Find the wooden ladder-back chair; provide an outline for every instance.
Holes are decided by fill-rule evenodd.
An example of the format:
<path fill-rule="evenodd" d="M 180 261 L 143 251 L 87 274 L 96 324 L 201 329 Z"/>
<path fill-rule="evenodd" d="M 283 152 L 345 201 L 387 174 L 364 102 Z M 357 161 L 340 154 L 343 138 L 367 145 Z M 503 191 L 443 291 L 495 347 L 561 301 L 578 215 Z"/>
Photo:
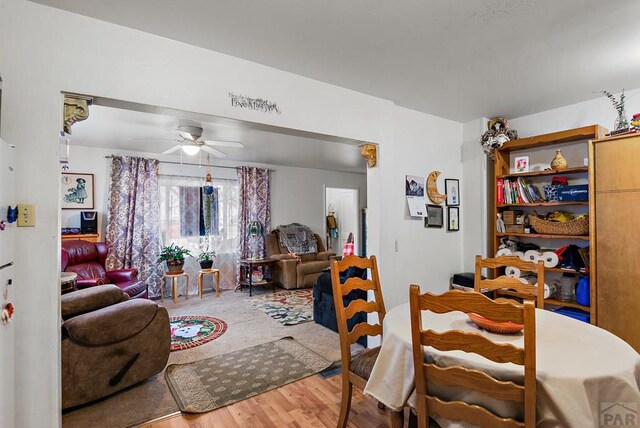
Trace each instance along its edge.
<path fill-rule="evenodd" d="M 420 294 L 420 287 L 412 284 L 410 291 L 411 326 L 417 400 L 418 428 L 426 428 L 428 418 L 437 415 L 450 420 L 459 420 L 486 428 L 513 428 L 517 427 L 534 428 L 536 423 L 536 359 L 535 308 L 532 301 L 525 301 L 523 305 L 506 302 L 496 302 L 476 292 L 450 291 L 440 295 L 428 293 Z M 440 314 L 456 311 L 475 313 L 497 322 L 509 321 L 524 325 L 524 348 L 519 348 L 511 344 L 495 343 L 478 333 L 455 330 L 436 332 L 423 325 L 422 314 L 425 309 Z M 524 366 L 524 385 L 497 380 L 488 373 L 476 369 L 459 366 L 441 367 L 425 362 L 424 346 L 429 346 L 441 351 L 459 350 L 477 354 L 499 363 L 509 362 Z M 519 404 L 523 410 L 524 422 L 498 416 L 487 408 L 458 401 L 447 401 L 428 393 L 427 382 L 435 384 L 474 390 L 498 400 L 506 400 Z"/>
<path fill-rule="evenodd" d="M 544 309 L 544 263 L 540 259 L 537 263 L 522 260 L 516 256 L 500 256 L 493 258 L 483 258 L 476 254 L 475 266 L 474 290 L 477 292 L 486 291 L 494 291 L 498 295 L 512 296 L 535 301 L 536 307 Z M 482 279 L 482 268 L 505 268 L 507 267 L 513 267 L 525 272 L 532 272 L 537 274 L 537 284 L 541 285 L 537 287 L 531 284 L 524 284 L 517 278 L 502 276 L 492 279 Z"/>
<path fill-rule="evenodd" d="M 339 261 L 331 260 L 331 274 L 333 295 L 340 341 L 342 368 L 342 397 L 338 428 L 342 428 L 346 426 L 350 410 L 353 384 L 363 390 L 365 386 L 379 352 L 379 347 L 366 350 L 352 358 L 350 347 L 361 337 L 367 335 L 374 336 L 378 335 L 382 336 L 382 324 L 386 313 L 381 290 L 377 264 L 375 256 L 368 258 L 363 258 L 356 256 L 348 256 Z M 359 312 L 378 313 L 378 323 L 374 325 L 364 322 L 357 323 L 350 331 L 347 326 L 347 321 Z M 370 269 L 370 279 L 363 279 L 359 277 L 351 277 L 341 284 L 339 274 L 349 268 Z M 352 300 L 345 309 L 343 298 L 355 290 L 374 291 L 375 302 L 363 299 Z"/>

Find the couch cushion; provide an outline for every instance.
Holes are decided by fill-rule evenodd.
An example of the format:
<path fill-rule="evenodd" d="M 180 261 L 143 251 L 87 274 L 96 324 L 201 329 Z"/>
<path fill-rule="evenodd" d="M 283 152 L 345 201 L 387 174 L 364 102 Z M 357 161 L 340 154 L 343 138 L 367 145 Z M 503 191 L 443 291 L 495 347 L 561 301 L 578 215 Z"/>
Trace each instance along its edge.
<path fill-rule="evenodd" d="M 352 358 L 350 369 L 351 372 L 364 379 L 367 380 L 369 379 L 373 366 L 378 356 L 381 347 L 375 347 L 377 348 L 367 349 L 361 353 Z"/>
<path fill-rule="evenodd" d="M 296 266 L 297 274 L 299 277 L 304 275 L 318 273 L 325 269 L 329 267 L 330 261 L 310 261 L 306 262 L 300 263 Z"/>
<path fill-rule="evenodd" d="M 71 316 L 93 311 L 97 309 L 116 304 L 128 300 L 129 296 L 120 289 L 114 285 L 108 284 L 93 287 L 62 295 L 60 299 L 61 301 L 61 315 L 64 320 Z"/>
<path fill-rule="evenodd" d="M 110 344 L 124 340 L 135 335 L 144 329 L 155 318 L 159 305 L 149 300 L 133 299 L 74 317 L 64 322 L 63 326 L 71 340 L 80 344 L 93 346 Z"/>
<path fill-rule="evenodd" d="M 114 284 L 118 287 L 128 294 L 128 295 L 132 297 L 137 295 L 145 291 L 146 291 L 147 286 L 145 282 L 139 280 L 127 281 Z"/>
<path fill-rule="evenodd" d="M 110 281 L 106 277 L 105 270 L 99 263 L 95 262 L 87 262 L 78 264 L 70 265 L 64 270 L 67 272 L 74 272 L 78 274 L 78 279 L 84 279 L 103 278 L 107 284 Z"/>
<path fill-rule="evenodd" d="M 302 262 L 316 261 L 317 259 L 317 253 L 313 252 L 315 253 L 311 253 L 301 254 L 298 256 L 301 258 Z"/>
<path fill-rule="evenodd" d="M 67 252 L 69 265 L 74 265 L 99 260 L 98 250 L 95 244 L 87 241 L 79 240 L 62 241 L 62 248 Z"/>

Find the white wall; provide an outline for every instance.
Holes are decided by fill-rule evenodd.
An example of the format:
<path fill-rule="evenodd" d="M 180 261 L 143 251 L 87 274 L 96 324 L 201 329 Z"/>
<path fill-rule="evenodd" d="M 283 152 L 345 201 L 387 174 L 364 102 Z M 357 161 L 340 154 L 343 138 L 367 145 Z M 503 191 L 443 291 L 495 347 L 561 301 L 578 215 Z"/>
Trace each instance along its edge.
<path fill-rule="evenodd" d="M 445 214 L 445 228 L 425 228 L 422 218 L 410 217 L 405 199 L 405 174 L 425 177 L 432 171 L 437 170 L 442 173 L 438 182 L 438 190 L 444 194 L 444 178 L 457 178 L 464 184 L 460 159 L 462 136 L 462 124 L 396 106 L 393 111 L 393 144 L 384 146 L 380 153 L 383 163 L 380 173 L 381 198 L 380 205 L 381 239 L 379 258 L 384 261 L 386 268 L 396 268 L 392 273 L 387 269 L 381 269 L 381 278 L 386 307 L 391 308 L 401 303 L 408 302 L 410 284 L 420 284 L 423 290 L 441 292 L 447 290 L 451 274 L 461 270 L 463 232 L 447 232 L 446 227 L 446 208 L 443 203 Z M 466 195 L 461 192 L 461 214 L 466 208 Z M 395 260 L 393 264 L 387 265 L 389 260 Z M 461 223 L 461 231 L 466 227 Z"/>
<path fill-rule="evenodd" d="M 592 100 L 542 112 L 509 120 L 510 127 L 518 130 L 519 136 L 524 137 L 590 125 L 599 124 L 610 130 L 614 130 L 614 124 L 617 114 L 610 100 L 603 95 Z M 625 105 L 629 120 L 633 114 L 640 112 L 640 94 L 640 88 L 625 91 L 627 98 Z M 614 93 L 618 100 L 620 93 Z"/>
<path fill-rule="evenodd" d="M 463 178 L 461 185 L 463 199 L 467 208 L 461 211 L 461 227 L 464 231 L 464 238 L 462 260 L 464 272 L 473 272 L 475 268 L 475 255 L 487 255 L 487 219 L 488 213 L 486 208 L 487 192 L 487 180 L 482 178 L 487 176 L 487 158 L 480 143 L 480 137 L 487 128 L 487 119 L 483 118 L 463 124 L 462 160 Z"/>
<path fill-rule="evenodd" d="M 366 174 L 340 172 L 325 170 L 252 163 L 250 165 L 271 169 L 271 201 L 272 227 L 293 222 L 297 222 L 307 225 L 315 232 L 323 236 L 324 231 L 325 211 L 323 206 L 325 186 L 360 188 L 361 198 L 360 204 L 366 204 Z M 144 157 L 169 160 L 169 157 L 151 153 L 72 146 L 69 161 L 69 171 L 94 174 L 95 204 L 94 210 L 98 212 L 98 227 L 103 241 L 106 224 L 106 214 L 108 206 L 108 191 L 110 171 L 110 160 L 104 157 L 112 154 Z M 160 174 L 202 176 L 206 175 L 206 168 L 189 165 L 180 165 L 160 163 Z M 80 210 L 62 210 L 61 227 L 80 227 Z M 236 170 L 228 168 L 218 168 L 214 166 L 211 170 L 214 178 L 237 178 Z M 225 161 L 225 166 L 235 166 L 233 162 Z M 184 162 L 193 163 L 192 159 L 184 159 Z"/>
<path fill-rule="evenodd" d="M 344 173 L 324 170 L 284 167 L 273 167 L 271 203 L 272 227 L 293 222 L 297 222 L 307 225 L 322 237 L 324 236 L 326 217 L 324 201 L 324 187 L 346 187 L 359 189 L 361 207 L 366 207 L 367 199 L 367 176 L 363 174 Z"/>

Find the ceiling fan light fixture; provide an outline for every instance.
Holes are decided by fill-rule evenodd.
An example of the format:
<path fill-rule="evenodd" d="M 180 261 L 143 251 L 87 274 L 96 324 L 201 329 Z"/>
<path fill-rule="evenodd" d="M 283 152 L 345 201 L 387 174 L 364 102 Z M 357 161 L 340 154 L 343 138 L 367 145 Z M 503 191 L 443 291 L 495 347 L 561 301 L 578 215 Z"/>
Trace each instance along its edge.
<path fill-rule="evenodd" d="M 186 155 L 192 156 L 197 154 L 200 150 L 200 147 L 193 145 L 182 145 L 181 147 L 183 151 Z"/>

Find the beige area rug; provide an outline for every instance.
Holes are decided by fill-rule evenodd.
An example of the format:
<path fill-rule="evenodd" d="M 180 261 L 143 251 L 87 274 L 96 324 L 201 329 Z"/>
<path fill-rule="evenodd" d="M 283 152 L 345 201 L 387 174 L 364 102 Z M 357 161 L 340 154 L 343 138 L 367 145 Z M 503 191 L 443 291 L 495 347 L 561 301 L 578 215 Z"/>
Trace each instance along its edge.
<path fill-rule="evenodd" d="M 329 367 L 331 363 L 298 343 L 291 336 L 279 340 L 265 343 L 192 363 L 170 365 L 166 368 L 165 378 L 181 411 L 191 413 L 204 413 L 234 403 L 317 373 Z"/>
<path fill-rule="evenodd" d="M 308 348 L 330 362 L 340 362 L 340 350 L 338 334 L 314 322 L 309 322 L 291 326 L 285 326 L 270 317 L 262 311 L 244 300 L 248 297 L 248 292 L 235 292 L 231 290 L 221 290 L 220 295 L 217 299 L 214 292 L 205 293 L 202 299 L 191 295 L 188 301 L 181 295 L 176 305 L 168 298 L 163 304 L 168 310 L 170 316 L 191 315 L 213 316 L 224 320 L 228 326 L 226 333 L 215 340 L 197 347 L 181 351 L 171 352 L 168 364 L 182 364 L 201 360 L 290 336 L 302 345 Z M 162 372 L 148 380 L 97 402 L 63 413 L 62 423 L 64 428 L 87 427 L 125 427 L 134 426 L 179 411 Z M 271 290 L 256 288 L 253 295 L 272 293 Z"/>

